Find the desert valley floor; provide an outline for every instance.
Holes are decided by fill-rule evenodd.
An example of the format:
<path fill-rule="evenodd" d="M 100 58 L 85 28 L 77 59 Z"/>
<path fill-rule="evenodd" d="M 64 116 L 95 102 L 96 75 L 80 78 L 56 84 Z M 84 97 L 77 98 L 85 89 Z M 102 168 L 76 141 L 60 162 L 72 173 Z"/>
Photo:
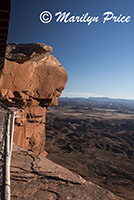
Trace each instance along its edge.
<path fill-rule="evenodd" d="M 82 101 L 60 100 L 59 107 L 50 107 L 47 114 L 46 133 L 46 146 L 45 148 L 48 153 L 48 158 L 63 166 L 64 166 L 79 174 L 86 179 L 98 184 L 108 189 L 115 194 L 127 200 L 134 200 L 134 104 L 132 103 L 113 102 L 89 101 Z"/>

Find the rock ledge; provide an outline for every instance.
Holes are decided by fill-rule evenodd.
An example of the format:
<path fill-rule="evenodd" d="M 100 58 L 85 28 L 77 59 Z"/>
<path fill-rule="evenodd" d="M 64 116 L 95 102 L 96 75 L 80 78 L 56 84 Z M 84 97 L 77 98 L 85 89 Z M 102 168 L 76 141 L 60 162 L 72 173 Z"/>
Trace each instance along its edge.
<path fill-rule="evenodd" d="M 21 199 L 28 200 L 32 199 L 33 200 L 43 199 L 44 200 L 102 200 L 122 200 L 117 197 L 107 190 L 100 187 L 96 185 L 91 182 L 84 180 L 83 178 L 67 169 L 59 165 L 44 157 L 39 156 L 35 156 L 32 152 L 24 150 L 15 145 L 14 144 L 13 151 L 11 169 L 11 196 L 13 200 Z"/>

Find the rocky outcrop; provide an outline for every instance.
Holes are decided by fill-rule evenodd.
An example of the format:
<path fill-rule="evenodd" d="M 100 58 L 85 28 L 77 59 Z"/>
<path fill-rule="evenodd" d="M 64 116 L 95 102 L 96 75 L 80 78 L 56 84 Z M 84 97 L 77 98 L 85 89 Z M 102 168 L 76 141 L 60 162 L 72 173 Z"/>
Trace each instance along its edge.
<path fill-rule="evenodd" d="M 19 45 L 15 44 L 7 45 L 7 51 L 5 60 L 4 67 L 1 74 L 0 81 L 1 98 L 6 104 L 13 105 L 20 107 L 28 106 L 32 105 L 47 106 L 53 104 L 57 104 L 57 98 L 61 93 L 65 86 L 67 79 L 67 74 L 65 70 L 57 60 L 54 56 L 50 55 L 52 48 L 46 45 L 42 44 L 25 44 Z"/>
<path fill-rule="evenodd" d="M 45 151 L 44 153 L 45 139 L 45 127 L 46 109 L 47 111 L 46 107 L 34 106 L 29 106 L 31 107 L 26 107 L 22 109 L 17 109 L 16 112 L 15 124 L 14 135 L 14 142 L 22 148 L 31 150 L 35 153 L 37 154 L 41 154 L 45 155 L 46 153 Z"/>
<path fill-rule="evenodd" d="M 25 200 L 40 200 L 38 199 L 47 200 L 104 200 L 122 200 L 114 195 L 109 191 L 98 186 L 89 181 L 87 181 L 77 174 L 74 173 L 42 156 L 36 156 L 29 151 L 24 150 L 14 145 L 13 147 L 13 151 L 11 169 L 11 196 L 12 200 L 24 199 Z"/>
<path fill-rule="evenodd" d="M 46 158 L 46 152 L 44 152 L 45 138 L 45 123 L 47 107 L 51 105 L 57 105 L 57 98 L 61 93 L 65 86 L 67 79 L 67 74 L 65 70 L 57 60 L 50 53 L 52 52 L 52 48 L 43 44 L 11 44 L 7 46 L 6 57 L 4 64 L 4 67 L 1 67 L 0 80 L 0 97 L 1 101 L 15 111 L 15 118 L 14 141 L 11 168 L 11 197 L 13 200 L 18 199 L 30 200 L 31 199 L 36 200 L 40 199 L 47 200 L 90 200 L 95 200 L 99 199 L 106 200 L 118 200 L 120 199 L 108 191 L 90 182 L 85 180 L 77 174 L 76 174 L 53 162 Z"/>
<path fill-rule="evenodd" d="M 47 45 L 38 43 L 36 44 L 8 44 L 6 52 L 6 56 L 4 66 L 1 71 L 0 76 L 0 98 L 3 103 L 10 107 L 14 107 L 16 114 L 15 125 L 14 138 L 14 142 L 21 147 L 27 149 L 31 150 L 37 154 L 44 154 L 45 136 L 45 118 L 48 105 L 57 105 L 58 101 L 57 99 L 60 95 L 65 86 L 67 79 L 67 74 L 65 70 L 57 60 L 54 56 L 50 55 L 52 48 Z"/>

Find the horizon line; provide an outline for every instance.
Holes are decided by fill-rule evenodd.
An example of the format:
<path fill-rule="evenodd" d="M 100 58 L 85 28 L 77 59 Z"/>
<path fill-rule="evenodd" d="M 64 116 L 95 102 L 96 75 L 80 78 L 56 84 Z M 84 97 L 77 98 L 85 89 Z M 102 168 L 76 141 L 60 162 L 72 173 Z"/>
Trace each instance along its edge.
<path fill-rule="evenodd" d="M 126 98 L 118 97 L 114 97 L 100 96 L 91 96 L 87 97 L 81 96 L 70 96 L 66 95 L 62 96 L 62 95 L 58 98 L 75 98 L 76 99 L 81 98 L 85 99 L 94 98 L 102 98 L 103 99 L 104 98 L 118 100 L 133 100 L 134 102 L 134 98 Z"/>

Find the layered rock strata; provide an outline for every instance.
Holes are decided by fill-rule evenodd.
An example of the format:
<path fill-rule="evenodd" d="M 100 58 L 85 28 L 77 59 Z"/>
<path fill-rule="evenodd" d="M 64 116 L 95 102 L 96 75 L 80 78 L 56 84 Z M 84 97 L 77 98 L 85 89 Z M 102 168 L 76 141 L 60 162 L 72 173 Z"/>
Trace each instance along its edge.
<path fill-rule="evenodd" d="M 45 118 L 48 105 L 57 105 L 58 101 L 57 99 L 60 95 L 65 86 L 67 79 L 67 74 L 65 70 L 55 57 L 51 55 L 52 49 L 50 46 L 43 44 L 38 43 L 36 44 L 8 44 L 5 58 L 4 67 L 1 71 L 0 76 L 0 98 L 3 103 L 8 106 L 15 110 L 16 114 L 14 136 L 14 142 L 21 147 L 32 151 L 37 154 L 41 154 L 44 152 L 45 138 Z"/>

